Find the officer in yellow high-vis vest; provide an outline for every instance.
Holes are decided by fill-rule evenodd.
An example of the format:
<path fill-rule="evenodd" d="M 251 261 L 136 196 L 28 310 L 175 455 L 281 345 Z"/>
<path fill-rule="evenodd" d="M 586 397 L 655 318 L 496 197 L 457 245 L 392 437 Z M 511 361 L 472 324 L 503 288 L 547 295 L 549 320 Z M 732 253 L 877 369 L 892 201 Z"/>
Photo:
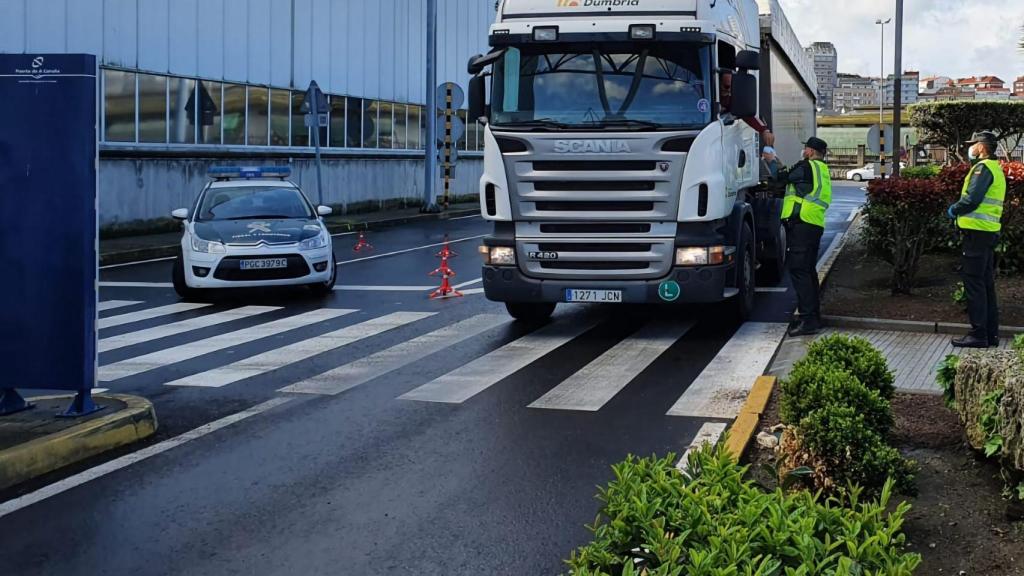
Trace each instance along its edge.
<path fill-rule="evenodd" d="M 787 255 L 787 265 L 797 297 L 800 322 L 788 332 L 792 336 L 814 335 L 820 332 L 821 326 L 819 283 L 816 267 L 822 236 L 825 230 L 826 214 L 832 200 L 832 186 L 829 168 L 824 161 L 828 149 L 827 142 L 813 136 L 805 144 L 803 159 L 790 170 L 788 176 L 788 185 L 782 211 L 782 219 L 786 226 L 788 240 Z"/>
<path fill-rule="evenodd" d="M 999 317 L 997 297 L 995 286 L 995 250 L 998 243 L 1007 185 L 1005 175 L 999 162 L 995 158 L 997 147 L 997 138 L 992 132 L 980 132 L 970 142 L 969 154 L 973 165 L 964 183 L 961 199 L 947 210 L 949 217 L 955 219 L 962 236 L 963 255 L 962 262 L 962 274 L 967 296 L 971 331 L 965 337 L 952 340 L 955 347 L 983 348 L 999 346 Z"/>

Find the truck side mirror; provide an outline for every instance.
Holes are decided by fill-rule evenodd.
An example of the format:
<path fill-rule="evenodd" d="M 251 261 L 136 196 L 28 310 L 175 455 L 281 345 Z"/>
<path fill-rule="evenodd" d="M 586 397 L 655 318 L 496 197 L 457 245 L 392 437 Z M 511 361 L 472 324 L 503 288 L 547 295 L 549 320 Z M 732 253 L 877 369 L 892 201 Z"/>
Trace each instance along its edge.
<path fill-rule="evenodd" d="M 477 75 L 472 78 L 469 83 L 468 108 L 468 117 L 471 122 L 474 122 L 480 118 L 487 115 L 486 106 L 486 85 L 484 76 Z"/>
<path fill-rule="evenodd" d="M 742 70 L 760 70 L 760 56 L 758 52 L 747 50 L 741 50 L 736 57 L 736 67 Z"/>
<path fill-rule="evenodd" d="M 744 71 L 733 74 L 732 85 L 732 98 L 730 107 L 730 111 L 736 118 L 752 118 L 757 116 L 758 108 L 758 94 L 757 79 L 751 74 Z"/>

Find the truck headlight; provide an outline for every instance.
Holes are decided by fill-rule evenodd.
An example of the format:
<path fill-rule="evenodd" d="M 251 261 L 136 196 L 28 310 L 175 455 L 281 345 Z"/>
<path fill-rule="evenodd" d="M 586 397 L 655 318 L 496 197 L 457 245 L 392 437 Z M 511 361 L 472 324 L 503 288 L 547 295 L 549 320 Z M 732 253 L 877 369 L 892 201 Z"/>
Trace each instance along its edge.
<path fill-rule="evenodd" d="M 480 251 L 484 257 L 486 265 L 499 266 L 512 266 L 516 264 L 515 248 L 511 247 L 505 247 L 497 246 L 495 247 L 481 246 Z"/>
<path fill-rule="evenodd" d="M 192 250 L 197 253 L 214 254 L 222 254 L 226 253 L 226 248 L 223 244 L 219 242 L 203 240 L 192 233 L 191 240 Z"/>
<path fill-rule="evenodd" d="M 327 236 L 322 232 L 320 234 L 312 238 L 310 238 L 301 242 L 299 248 L 303 251 L 307 251 L 321 249 L 327 246 Z"/>
<path fill-rule="evenodd" d="M 676 248 L 675 266 L 696 266 L 719 265 L 724 263 L 727 250 L 725 246 L 714 246 L 710 247 L 696 247 Z"/>

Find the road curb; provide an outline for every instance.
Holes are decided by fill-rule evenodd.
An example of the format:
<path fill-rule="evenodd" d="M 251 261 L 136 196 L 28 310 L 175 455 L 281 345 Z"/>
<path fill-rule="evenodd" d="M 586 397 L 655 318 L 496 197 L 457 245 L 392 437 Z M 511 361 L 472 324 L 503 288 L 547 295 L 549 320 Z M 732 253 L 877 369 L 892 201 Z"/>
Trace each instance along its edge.
<path fill-rule="evenodd" d="M 96 397 L 114 399 L 125 403 L 126 407 L 113 413 L 86 421 L 76 426 L 11 447 L 0 451 L 0 490 L 13 486 L 108 451 L 140 441 L 154 434 L 158 426 L 155 410 L 151 402 L 141 397 L 125 395 L 109 394 Z M 48 396 L 29 400 L 41 401 L 65 398 L 70 402 L 71 396 Z"/>
<path fill-rule="evenodd" d="M 859 208 L 855 214 L 846 231 L 842 235 L 833 251 L 828 256 L 821 269 L 818 273 L 819 279 L 819 283 L 823 288 L 831 271 L 849 240 L 852 232 L 859 223 L 863 215 L 863 211 Z"/>
<path fill-rule="evenodd" d="M 346 223 L 328 224 L 328 231 L 332 234 L 380 229 L 416 222 L 440 221 L 479 214 L 479 209 L 466 209 L 446 212 L 417 214 L 393 218 L 354 223 Z M 173 257 L 177 255 L 181 246 L 177 244 L 100 254 L 99 265 L 104 266 L 124 264 Z"/>
<path fill-rule="evenodd" d="M 836 316 L 823 316 L 822 320 L 827 326 L 839 328 L 886 331 L 920 333 L 925 334 L 944 334 L 953 335 L 965 333 L 970 330 L 970 326 L 966 324 L 885 319 Z M 1017 335 L 1024 334 L 1024 327 L 1013 327 L 1005 326 L 1000 329 L 1001 337 L 1012 337 Z"/>
<path fill-rule="evenodd" d="M 737 461 L 741 460 L 750 442 L 757 430 L 762 416 L 766 409 L 777 382 L 777 378 L 773 376 L 761 376 L 755 382 L 739 414 L 732 424 L 726 444 L 726 449 Z"/>

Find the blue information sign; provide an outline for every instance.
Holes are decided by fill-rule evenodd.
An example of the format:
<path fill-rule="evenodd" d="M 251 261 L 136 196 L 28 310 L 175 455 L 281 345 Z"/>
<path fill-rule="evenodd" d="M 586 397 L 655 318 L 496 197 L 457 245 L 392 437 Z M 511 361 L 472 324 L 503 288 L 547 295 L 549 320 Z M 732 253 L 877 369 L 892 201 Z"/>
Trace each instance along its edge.
<path fill-rule="evenodd" d="M 89 393 L 96 381 L 97 237 L 97 57 L 79 54 L 0 54 L 0 264 L 3 276 L 0 291 L 0 414 L 27 407 L 14 389 L 59 389 L 79 392 L 67 414 L 79 415 L 96 410 Z"/>

